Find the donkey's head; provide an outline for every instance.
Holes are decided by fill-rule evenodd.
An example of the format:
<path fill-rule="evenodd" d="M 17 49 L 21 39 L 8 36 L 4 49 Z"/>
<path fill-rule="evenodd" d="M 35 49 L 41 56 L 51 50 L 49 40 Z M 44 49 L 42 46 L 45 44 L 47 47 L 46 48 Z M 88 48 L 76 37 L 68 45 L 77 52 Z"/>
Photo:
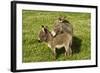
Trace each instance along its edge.
<path fill-rule="evenodd" d="M 65 19 L 67 18 L 65 16 L 61 16 L 58 18 L 58 22 L 63 23 L 69 23 L 69 21 Z"/>
<path fill-rule="evenodd" d="M 41 41 L 45 41 L 45 43 L 48 39 L 48 37 L 50 33 L 47 28 L 47 26 L 43 26 L 42 24 L 42 29 L 39 33 L 39 40 Z"/>

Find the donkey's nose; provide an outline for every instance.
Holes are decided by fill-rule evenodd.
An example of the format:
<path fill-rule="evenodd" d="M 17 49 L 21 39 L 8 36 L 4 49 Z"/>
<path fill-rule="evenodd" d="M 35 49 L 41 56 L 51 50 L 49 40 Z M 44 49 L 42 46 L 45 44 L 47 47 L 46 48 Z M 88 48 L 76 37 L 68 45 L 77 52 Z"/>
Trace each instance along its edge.
<path fill-rule="evenodd" d="M 42 42 L 38 37 L 37 41 L 40 43 Z"/>
<path fill-rule="evenodd" d="M 40 43 L 43 41 L 39 40 L 37 41 Z"/>

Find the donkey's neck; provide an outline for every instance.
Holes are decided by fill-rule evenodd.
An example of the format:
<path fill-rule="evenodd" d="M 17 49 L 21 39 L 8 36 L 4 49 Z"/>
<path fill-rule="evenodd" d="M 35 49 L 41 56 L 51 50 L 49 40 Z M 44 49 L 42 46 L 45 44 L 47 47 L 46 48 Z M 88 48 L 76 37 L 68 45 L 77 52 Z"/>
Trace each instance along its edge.
<path fill-rule="evenodd" d="M 47 42 L 49 43 L 49 42 L 53 40 L 53 36 L 52 36 L 51 32 L 48 32 Z"/>

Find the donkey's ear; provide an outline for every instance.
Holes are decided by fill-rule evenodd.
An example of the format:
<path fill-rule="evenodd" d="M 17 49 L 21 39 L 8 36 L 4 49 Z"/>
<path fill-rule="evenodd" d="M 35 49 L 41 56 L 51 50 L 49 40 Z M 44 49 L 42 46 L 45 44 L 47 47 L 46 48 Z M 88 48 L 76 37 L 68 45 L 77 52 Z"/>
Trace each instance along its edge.
<path fill-rule="evenodd" d="M 45 28 L 43 27 L 45 26 L 41 25 L 42 28 Z"/>
<path fill-rule="evenodd" d="M 65 19 L 66 17 L 67 16 L 63 16 L 61 17 Z"/>
<path fill-rule="evenodd" d="M 45 26 L 46 29 L 48 29 L 48 26 Z"/>
<path fill-rule="evenodd" d="M 45 32 L 44 26 L 42 25 L 41 25 L 43 33 L 44 32 Z"/>
<path fill-rule="evenodd" d="M 60 17 L 59 15 L 58 20 L 61 20 L 61 16 Z"/>

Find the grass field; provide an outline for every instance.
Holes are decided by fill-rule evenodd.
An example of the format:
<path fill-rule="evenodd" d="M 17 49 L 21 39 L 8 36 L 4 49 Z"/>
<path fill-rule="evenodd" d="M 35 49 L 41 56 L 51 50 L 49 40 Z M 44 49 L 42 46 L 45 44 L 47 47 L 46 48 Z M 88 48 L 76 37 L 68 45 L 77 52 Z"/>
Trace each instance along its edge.
<path fill-rule="evenodd" d="M 64 49 L 60 49 L 58 50 L 57 48 L 57 57 L 56 61 L 78 60 L 82 60 L 91 59 L 91 42 L 90 44 L 91 40 L 90 36 L 91 31 L 90 30 L 91 26 L 89 25 L 91 25 L 90 20 L 91 22 L 91 17 L 90 13 L 83 13 L 67 12 L 53 12 L 39 11 L 23 10 L 22 13 L 22 48 L 23 46 L 22 51 L 22 61 L 25 62 L 41 62 L 50 61 L 54 61 L 53 57 L 54 57 L 50 49 L 51 48 L 48 48 L 47 44 L 43 42 L 41 43 L 40 44 L 37 40 L 38 38 L 38 34 L 41 29 L 41 25 L 47 25 L 49 28 L 49 30 L 52 30 L 53 25 L 54 21 L 58 18 L 56 17 L 62 16 L 66 16 L 69 21 L 70 21 L 73 26 L 74 31 L 73 42 L 72 48 L 73 52 L 73 55 L 71 56 L 64 56 Z"/>

